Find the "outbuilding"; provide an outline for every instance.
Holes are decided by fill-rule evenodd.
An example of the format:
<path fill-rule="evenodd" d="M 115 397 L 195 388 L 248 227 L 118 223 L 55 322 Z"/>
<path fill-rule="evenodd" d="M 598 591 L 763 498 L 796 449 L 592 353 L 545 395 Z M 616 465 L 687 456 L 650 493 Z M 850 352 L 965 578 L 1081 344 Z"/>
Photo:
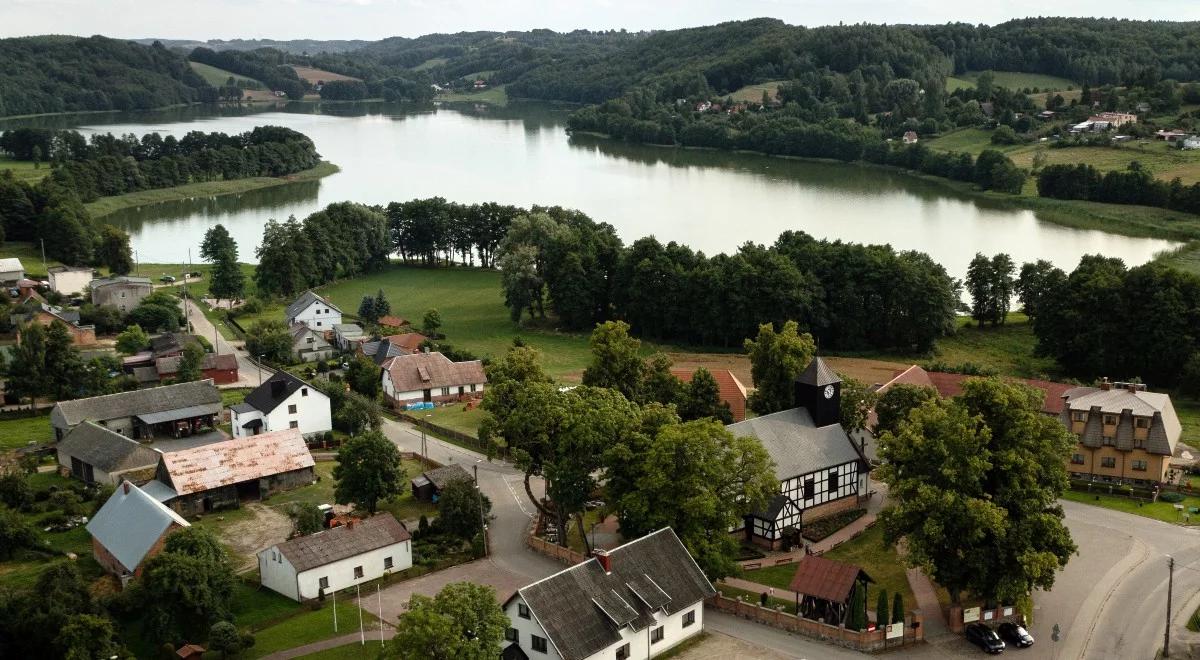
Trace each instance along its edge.
<path fill-rule="evenodd" d="M 48 276 L 51 290 L 64 295 L 73 295 L 81 292 L 88 287 L 93 278 L 93 269 L 89 267 L 56 266 L 48 268 Z"/>
<path fill-rule="evenodd" d="M 72 429 L 55 447 L 60 471 L 85 482 L 118 485 L 123 479 L 142 484 L 153 478 L 158 464 L 160 452 L 145 446 L 136 441 L 90 421 L 85 421 Z"/>
<path fill-rule="evenodd" d="M 128 437 L 139 439 L 168 436 L 179 437 L 214 427 L 222 408 L 221 394 L 211 380 L 203 380 L 86 398 L 58 402 L 51 411 L 50 420 L 57 440 L 61 440 L 66 433 L 86 420 L 90 420 Z"/>
<path fill-rule="evenodd" d="M 429 470 L 414 478 L 410 481 L 413 497 L 421 501 L 436 501 L 443 489 L 452 481 L 461 480 L 472 481 L 472 476 L 458 463 Z"/>
<path fill-rule="evenodd" d="M 123 481 L 87 525 L 87 530 L 92 537 L 93 554 L 97 562 L 107 571 L 120 579 L 123 586 L 134 576 L 140 576 L 144 563 L 160 551 L 168 535 L 179 529 L 190 527 L 189 523 L 175 512 L 128 481 Z"/>

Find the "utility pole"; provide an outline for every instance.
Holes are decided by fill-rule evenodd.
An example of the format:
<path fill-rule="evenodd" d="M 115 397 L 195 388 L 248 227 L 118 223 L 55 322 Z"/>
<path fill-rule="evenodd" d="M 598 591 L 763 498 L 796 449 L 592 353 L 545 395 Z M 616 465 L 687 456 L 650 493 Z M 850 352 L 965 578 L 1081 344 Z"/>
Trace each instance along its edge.
<path fill-rule="evenodd" d="M 1173 584 L 1173 576 L 1174 558 L 1168 554 L 1168 559 L 1169 575 L 1167 597 L 1166 620 L 1164 634 L 1164 638 L 1163 657 L 1166 658 L 1170 656 L 1170 650 L 1169 646 L 1170 642 L 1171 616 L 1171 607 Z"/>
<path fill-rule="evenodd" d="M 45 253 L 44 244 L 44 237 L 43 239 L 39 239 L 41 247 L 41 253 L 43 264 L 43 271 L 48 273 L 48 270 Z"/>
<path fill-rule="evenodd" d="M 185 312 L 188 332 L 192 332 L 192 325 L 190 321 L 190 308 L 191 306 L 187 281 L 189 273 L 191 269 L 191 265 L 190 246 L 188 249 L 188 268 L 183 274 L 183 287 L 185 306 Z"/>
<path fill-rule="evenodd" d="M 485 557 L 489 556 L 489 547 L 486 526 L 486 519 L 482 503 L 482 495 L 478 480 L 478 459 L 474 467 L 474 475 L 475 487 L 477 494 L 478 505 L 481 519 L 481 533 L 483 540 L 485 552 Z"/>

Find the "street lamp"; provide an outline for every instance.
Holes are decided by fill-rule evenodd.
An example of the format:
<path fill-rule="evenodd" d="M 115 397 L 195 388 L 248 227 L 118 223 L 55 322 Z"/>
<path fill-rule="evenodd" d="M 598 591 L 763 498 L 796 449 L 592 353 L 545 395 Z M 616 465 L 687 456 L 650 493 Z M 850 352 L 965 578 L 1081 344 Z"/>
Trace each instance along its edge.
<path fill-rule="evenodd" d="M 1170 650 L 1169 646 L 1170 642 L 1171 618 L 1171 608 L 1173 581 L 1174 558 L 1170 555 L 1166 555 L 1168 562 L 1169 573 L 1167 597 L 1166 617 L 1166 621 L 1164 633 L 1164 644 L 1162 657 L 1166 658 L 1170 656 Z"/>
<path fill-rule="evenodd" d="M 265 354 L 257 356 L 258 358 L 257 362 L 259 377 L 259 385 L 263 384 L 262 383 L 263 375 L 263 367 L 262 363 L 265 358 Z"/>
<path fill-rule="evenodd" d="M 428 420 L 433 416 L 430 414 L 424 414 L 425 424 L 420 425 L 421 429 L 422 446 L 421 452 L 422 458 L 428 462 L 426 435 L 426 427 L 429 423 Z"/>
<path fill-rule="evenodd" d="M 474 484 L 477 494 L 478 505 L 481 519 L 481 533 L 483 540 L 486 558 L 489 554 L 489 548 L 486 524 L 486 518 L 482 502 L 482 495 L 478 480 L 478 467 L 482 459 L 477 459 L 474 467 Z"/>

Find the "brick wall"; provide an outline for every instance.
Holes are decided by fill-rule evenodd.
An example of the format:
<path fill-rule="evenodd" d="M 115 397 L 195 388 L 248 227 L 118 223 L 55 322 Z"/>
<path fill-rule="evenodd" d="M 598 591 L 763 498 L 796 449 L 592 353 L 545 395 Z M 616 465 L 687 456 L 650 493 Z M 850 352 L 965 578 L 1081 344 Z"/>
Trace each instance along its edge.
<path fill-rule="evenodd" d="M 981 608 L 978 621 L 993 627 L 1002 622 L 1010 621 L 1019 623 L 1023 621 L 1024 617 L 1016 607 L 1010 605 L 992 609 Z M 960 605 L 951 605 L 948 610 L 947 622 L 951 632 L 960 633 L 964 630 L 967 624 L 964 620 L 964 607 Z"/>
<path fill-rule="evenodd" d="M 814 507 L 808 508 L 803 511 L 802 519 L 803 523 L 809 523 L 832 515 L 838 513 L 858 507 L 859 498 L 856 496 L 848 496 L 834 501 L 825 503 Z"/>
<path fill-rule="evenodd" d="M 924 621 L 919 609 L 906 613 L 904 637 L 887 640 L 883 630 L 870 631 L 856 631 L 788 614 L 777 609 L 763 607 L 757 604 L 729 598 L 719 593 L 705 602 L 708 606 L 754 622 L 862 652 L 873 652 L 923 641 L 923 624 L 913 628 L 914 623 L 920 624 Z"/>
<path fill-rule="evenodd" d="M 536 536 L 535 530 L 537 517 L 535 517 L 531 522 L 526 534 L 526 545 L 534 551 L 542 555 L 569 566 L 584 562 L 588 557 L 583 554 L 547 541 Z"/>

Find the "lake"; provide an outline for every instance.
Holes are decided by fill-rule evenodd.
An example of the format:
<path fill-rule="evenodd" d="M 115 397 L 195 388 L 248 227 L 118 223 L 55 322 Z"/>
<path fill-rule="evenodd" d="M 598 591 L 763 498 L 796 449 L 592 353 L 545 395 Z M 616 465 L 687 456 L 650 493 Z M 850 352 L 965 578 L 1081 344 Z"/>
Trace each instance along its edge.
<path fill-rule="evenodd" d="M 745 241 L 769 244 L 784 230 L 801 230 L 819 238 L 866 243 L 889 243 L 898 249 L 925 251 L 960 278 L 975 253 L 1008 252 L 1018 264 L 1044 258 L 1069 271 L 1085 253 L 1120 257 L 1130 265 L 1142 264 L 1175 242 L 1068 228 L 1039 220 L 1034 211 L 1000 208 L 922 179 L 865 166 L 798 161 L 763 156 L 630 145 L 587 136 L 571 138 L 564 131 L 566 111 L 539 105 L 515 105 L 507 108 L 461 107 L 417 110 L 384 104 L 292 104 L 269 110 L 196 108 L 131 115 L 93 115 L 42 119 L 41 125 L 73 126 L 84 132 L 184 134 L 193 130 L 239 133 L 264 124 L 284 125 L 312 137 L 322 157 L 340 166 L 341 171 L 320 181 L 294 184 L 233 196 L 198 199 L 122 211 L 105 219 L 130 231 L 134 248 L 142 262 L 180 262 L 196 258 L 203 231 L 221 222 L 238 241 L 242 261 L 252 261 L 267 218 L 302 217 L 333 202 L 349 200 L 373 205 L 435 195 L 465 203 L 490 201 L 527 206 L 534 204 L 571 206 L 614 226 L 626 243 L 651 233 L 663 242 L 678 241 L 710 254 L 733 251 Z"/>

